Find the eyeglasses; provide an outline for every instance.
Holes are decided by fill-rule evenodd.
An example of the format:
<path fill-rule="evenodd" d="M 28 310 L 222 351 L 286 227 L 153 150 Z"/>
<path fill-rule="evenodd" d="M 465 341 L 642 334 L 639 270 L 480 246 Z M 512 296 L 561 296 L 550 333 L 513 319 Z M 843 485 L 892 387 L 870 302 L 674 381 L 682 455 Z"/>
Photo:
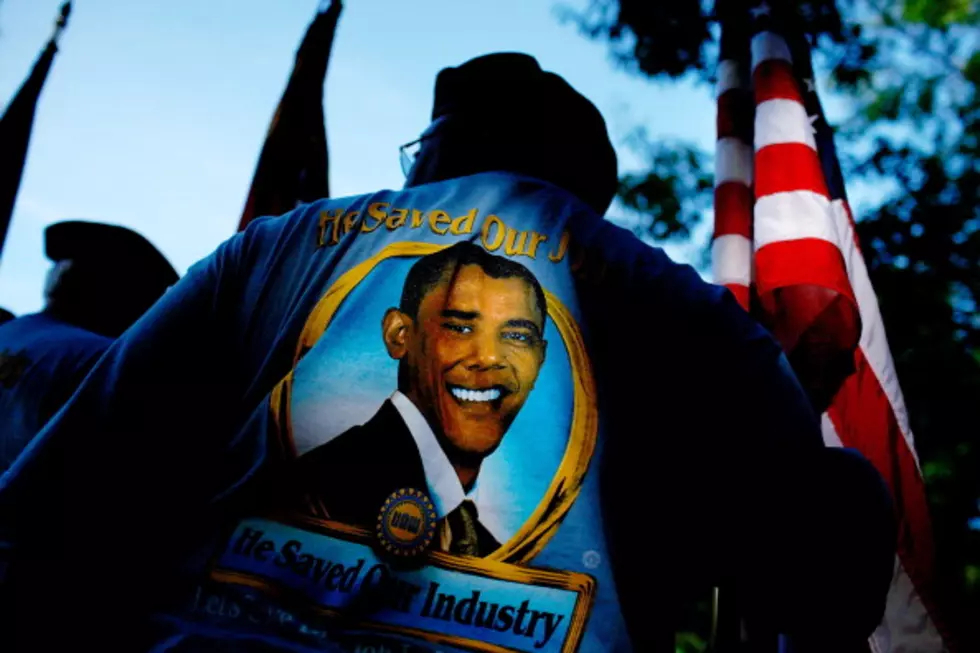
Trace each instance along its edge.
<path fill-rule="evenodd" d="M 422 143 L 426 140 L 432 137 L 442 129 L 442 125 L 446 123 L 448 116 L 443 115 L 434 120 L 419 138 L 411 142 L 405 144 L 399 147 L 400 161 L 403 174 L 407 178 L 412 168 L 421 149 Z"/>
<path fill-rule="evenodd" d="M 399 147 L 400 161 L 403 175 L 407 178 L 421 149 L 421 144 L 426 137 L 426 135 L 416 140 L 405 144 Z"/>

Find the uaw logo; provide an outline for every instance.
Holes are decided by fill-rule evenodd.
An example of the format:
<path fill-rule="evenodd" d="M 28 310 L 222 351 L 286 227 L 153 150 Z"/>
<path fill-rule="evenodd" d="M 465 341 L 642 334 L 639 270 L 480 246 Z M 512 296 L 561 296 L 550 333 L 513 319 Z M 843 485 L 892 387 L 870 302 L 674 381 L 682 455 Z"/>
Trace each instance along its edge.
<path fill-rule="evenodd" d="M 436 527 L 436 514 L 434 504 L 424 492 L 410 488 L 405 488 L 397 491 L 388 497 L 382 507 L 378 517 L 376 530 L 379 543 L 388 553 L 401 557 L 414 557 L 424 552 L 434 538 Z"/>

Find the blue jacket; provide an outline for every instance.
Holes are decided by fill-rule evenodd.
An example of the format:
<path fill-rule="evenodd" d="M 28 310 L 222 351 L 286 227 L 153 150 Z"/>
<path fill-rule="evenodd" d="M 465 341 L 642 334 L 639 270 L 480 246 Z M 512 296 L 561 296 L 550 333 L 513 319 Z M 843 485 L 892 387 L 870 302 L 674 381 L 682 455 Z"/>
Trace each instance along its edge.
<path fill-rule="evenodd" d="M 22 316 L 0 326 L 0 471 L 6 470 L 29 442 L 72 395 L 91 368 L 111 343 L 110 339 L 63 322 L 43 313 Z"/>
<path fill-rule="evenodd" d="M 644 651 L 672 639 L 671 610 L 681 590 L 724 577 L 750 578 L 756 598 L 769 605 L 833 596 L 818 619 L 826 625 L 854 583 L 831 573 L 840 558 L 820 535 L 834 519 L 816 462 L 823 448 L 818 421 L 776 343 L 721 289 L 599 216 L 567 192 L 535 179 L 491 172 L 410 189 L 314 202 L 281 217 L 259 219 L 199 263 L 109 350 L 68 404 L 0 481 L 0 531 L 12 545 L 7 587 L 15 616 L 7 636 L 61 637 L 131 650 L 308 650 L 379 651 L 466 650 L 475 642 L 526 651 Z M 303 478 L 318 480 L 305 455 L 372 417 L 402 381 L 403 339 L 424 337 L 421 356 L 438 400 L 401 402 L 427 483 L 378 502 L 377 529 L 336 522 Z M 484 419 L 507 428 L 503 439 L 480 452 L 478 482 L 464 487 L 448 461 L 462 459 L 445 416 L 456 411 L 479 431 Z M 493 255 L 489 268 L 456 270 L 405 288 L 410 268 L 424 258 L 465 240 Z M 446 547 L 462 533 L 447 524 L 463 499 L 480 509 L 474 518 L 502 545 L 484 559 L 461 556 Z M 389 321 L 421 294 L 446 291 L 430 321 Z M 351 477 L 385 473 L 374 456 L 358 453 L 338 467 Z M 543 288 L 548 317 L 539 320 L 530 276 Z M 343 482 L 320 485 L 341 499 Z M 515 417 L 508 400 L 526 391 Z M 851 523 L 845 535 L 871 541 Z"/>

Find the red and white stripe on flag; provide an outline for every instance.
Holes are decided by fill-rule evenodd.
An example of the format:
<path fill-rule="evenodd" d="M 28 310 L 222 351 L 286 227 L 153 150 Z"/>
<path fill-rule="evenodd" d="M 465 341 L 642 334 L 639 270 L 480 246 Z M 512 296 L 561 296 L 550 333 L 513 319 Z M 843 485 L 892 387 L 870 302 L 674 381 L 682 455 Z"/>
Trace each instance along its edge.
<path fill-rule="evenodd" d="M 715 282 L 728 287 L 741 304 L 770 328 L 790 355 L 816 341 L 853 350 L 854 370 L 844 380 L 821 419 L 826 444 L 849 447 L 860 450 L 878 469 L 892 490 L 900 520 L 898 552 L 884 619 L 868 643 L 874 653 L 946 651 L 950 639 L 941 626 L 934 601 L 932 540 L 923 482 L 904 402 L 875 295 L 859 246 L 829 126 L 816 96 L 808 46 L 802 35 L 787 33 L 782 7 L 763 3 L 722 14 L 721 54 L 717 72 L 717 144 L 712 262 Z M 817 336 L 800 339 L 802 332 Z"/>

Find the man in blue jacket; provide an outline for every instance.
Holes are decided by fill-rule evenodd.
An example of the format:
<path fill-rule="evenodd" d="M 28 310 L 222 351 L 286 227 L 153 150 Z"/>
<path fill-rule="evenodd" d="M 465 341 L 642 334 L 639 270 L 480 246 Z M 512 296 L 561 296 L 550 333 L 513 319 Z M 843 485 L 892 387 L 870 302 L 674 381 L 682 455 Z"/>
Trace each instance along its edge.
<path fill-rule="evenodd" d="M 124 227 L 83 221 L 67 221 L 50 225 L 45 232 L 46 254 L 54 263 L 45 287 L 45 308 L 37 313 L 23 316 L 0 325 L 0 471 L 6 470 L 32 438 L 69 398 L 107 347 L 179 278 L 163 256 L 142 236 Z"/>
<path fill-rule="evenodd" d="M 128 650 L 432 651 L 437 650 L 672 651 L 674 607 L 680 593 L 723 580 L 740 585 L 745 615 L 770 629 L 828 642 L 866 637 L 880 620 L 894 556 L 894 525 L 888 496 L 872 467 L 861 457 L 823 447 L 818 420 L 777 345 L 727 293 L 602 218 L 617 187 L 616 158 L 601 116 L 590 102 L 527 55 L 496 53 L 442 71 L 436 80 L 433 122 L 418 141 L 405 190 L 315 202 L 276 219 L 259 219 L 194 267 L 138 324 L 113 344 L 68 404 L 0 481 L 0 529 L 10 545 L 5 629 L 16 644 L 84 644 Z M 441 524 L 431 499 L 438 481 L 400 489 L 378 506 L 377 529 L 354 527 L 284 507 L 306 455 L 371 414 L 395 381 L 385 365 L 371 298 L 386 302 L 414 260 L 466 240 L 524 266 L 546 292 L 548 353 L 530 398 L 480 477 L 481 501 L 497 510 L 508 534 L 487 561 L 464 554 L 432 553 Z M 506 351 L 522 343 L 457 326 L 461 315 L 476 325 L 480 308 L 452 306 L 398 326 L 406 339 L 425 330 L 473 359 L 474 373 L 508 366 Z M 438 271 L 447 294 L 465 298 L 469 276 L 451 268 Z"/>

